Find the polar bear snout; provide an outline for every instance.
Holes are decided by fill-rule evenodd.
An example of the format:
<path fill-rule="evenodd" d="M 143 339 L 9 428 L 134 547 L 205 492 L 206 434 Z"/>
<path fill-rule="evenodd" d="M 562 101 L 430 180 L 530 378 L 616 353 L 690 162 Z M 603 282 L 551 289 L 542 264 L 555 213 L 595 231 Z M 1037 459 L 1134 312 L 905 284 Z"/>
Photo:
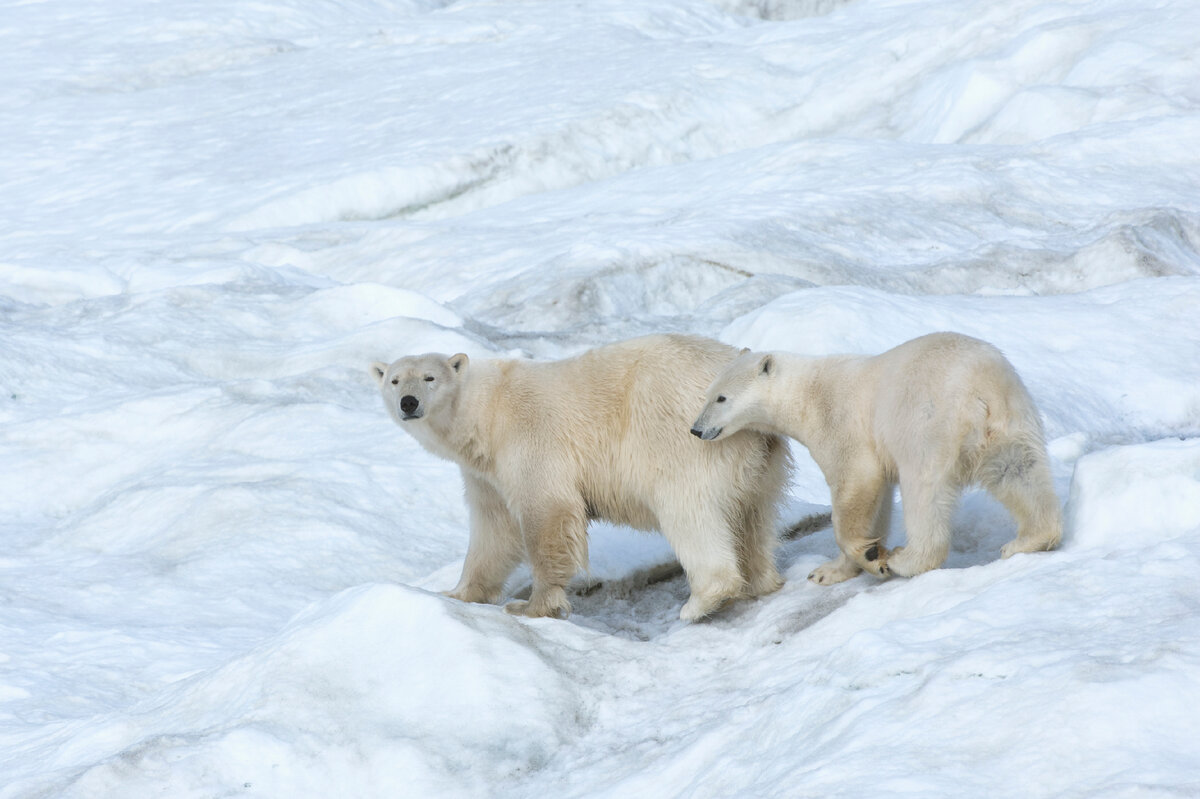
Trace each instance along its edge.
<path fill-rule="evenodd" d="M 723 425 L 714 424 L 712 418 L 714 411 L 710 403 L 701 413 L 692 424 L 690 430 L 691 434 L 704 441 L 710 441 L 720 436 L 724 429 Z"/>
<path fill-rule="evenodd" d="M 399 404 L 400 408 L 404 415 L 404 420 L 421 417 L 416 413 L 420 404 L 418 399 L 412 395 L 404 395 L 400 400 Z"/>

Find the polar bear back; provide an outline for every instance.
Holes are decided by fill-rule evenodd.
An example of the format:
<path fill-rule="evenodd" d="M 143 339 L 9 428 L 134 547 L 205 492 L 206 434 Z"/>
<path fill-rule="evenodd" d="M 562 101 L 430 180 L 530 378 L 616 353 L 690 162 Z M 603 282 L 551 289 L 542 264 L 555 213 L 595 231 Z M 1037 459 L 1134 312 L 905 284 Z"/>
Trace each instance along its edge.
<path fill-rule="evenodd" d="M 498 462 L 489 479 L 513 482 L 513 493 L 525 491 L 517 483 L 533 478 L 585 497 L 589 515 L 643 529 L 661 529 L 660 509 L 725 496 L 733 500 L 754 489 L 746 484 L 767 469 L 779 472 L 784 461 L 776 451 L 787 446 L 777 437 L 747 431 L 715 447 L 702 444 L 689 434 L 691 420 L 701 406 L 706 385 L 738 354 L 734 348 L 700 337 L 669 334 L 632 339 L 592 350 L 576 357 L 553 362 L 493 361 L 471 378 L 481 390 L 471 392 L 471 418 L 487 418 L 491 450 Z"/>
<path fill-rule="evenodd" d="M 962 480 L 970 481 L 974 454 L 994 440 L 1024 440 L 1041 445 L 1042 431 L 1040 419 L 1029 393 L 1012 366 L 996 347 L 977 339 L 954 333 L 934 333 L 911 340 L 865 362 L 874 390 L 863 394 L 874 398 L 871 425 L 883 453 L 904 453 L 913 459 L 943 460 L 950 449 L 957 449 Z"/>

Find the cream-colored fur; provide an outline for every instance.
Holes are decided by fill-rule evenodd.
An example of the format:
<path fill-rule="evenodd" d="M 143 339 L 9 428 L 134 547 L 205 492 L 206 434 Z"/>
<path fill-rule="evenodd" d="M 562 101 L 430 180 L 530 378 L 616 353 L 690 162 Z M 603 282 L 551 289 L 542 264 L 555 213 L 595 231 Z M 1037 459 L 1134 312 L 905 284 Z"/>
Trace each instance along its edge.
<path fill-rule="evenodd" d="M 1017 538 L 1002 547 L 1002 556 L 1055 548 L 1061 539 L 1061 511 L 1052 483 L 1039 415 L 1029 394 L 1011 364 L 990 344 L 955 333 L 936 333 L 914 339 L 875 357 L 847 356 L 812 358 L 786 353 L 755 354 L 745 350 L 707 389 L 705 406 L 692 428 L 693 435 L 718 442 L 726 436 L 750 430 L 788 435 L 806 446 L 832 489 L 834 535 L 843 554 L 812 572 L 809 579 L 821 584 L 840 582 L 865 570 L 873 574 L 911 576 L 940 566 L 949 552 L 951 513 L 963 487 L 980 483 L 1008 508 L 1018 524 Z M 900 484 L 908 544 L 887 553 L 885 547 L 895 484 Z"/>
<path fill-rule="evenodd" d="M 372 365 L 390 415 L 428 450 L 461 466 L 470 513 L 470 538 L 461 580 L 449 595 L 469 602 L 496 602 L 512 569 L 525 559 L 533 569 L 533 589 L 529 602 L 510 602 L 507 609 L 533 616 L 565 616 L 571 609 L 564 589 L 573 575 L 587 564 L 586 524 L 591 517 L 665 534 L 686 572 L 692 594 L 679 615 L 690 622 L 708 615 L 728 599 L 769 593 L 782 585 L 773 559 L 776 509 L 789 473 L 786 441 L 774 434 L 746 431 L 709 446 L 688 435 L 688 424 L 702 404 L 704 389 L 737 354 L 735 349 L 697 336 L 661 335 L 624 341 L 560 361 L 469 360 L 466 355 L 420 355 Z"/>

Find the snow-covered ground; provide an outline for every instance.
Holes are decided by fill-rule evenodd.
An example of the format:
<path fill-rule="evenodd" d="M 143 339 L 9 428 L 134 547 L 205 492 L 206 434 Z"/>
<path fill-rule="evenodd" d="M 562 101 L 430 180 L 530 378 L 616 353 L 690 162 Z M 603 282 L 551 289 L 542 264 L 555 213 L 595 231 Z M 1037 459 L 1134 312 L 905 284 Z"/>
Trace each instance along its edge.
<path fill-rule="evenodd" d="M 1200 5 L 1189 0 L 392 0 L 57 1 L 0 5 L 0 797 L 727 796 L 1200 796 Z M 1060 551 L 997 560 L 1014 524 L 985 493 L 964 496 L 947 567 L 910 580 L 861 578 L 823 589 L 803 578 L 834 551 L 823 479 L 799 447 L 779 555 L 787 586 L 690 627 L 677 619 L 688 589 L 662 539 L 599 523 L 592 528 L 592 573 L 579 577 L 570 620 L 528 620 L 447 600 L 466 547 L 466 514 L 456 468 L 427 454 L 387 418 L 366 365 L 425 350 L 552 359 L 646 331 L 690 331 L 757 348 L 870 353 L 940 328 L 994 341 L 1017 366 L 1042 410 L 1068 530 Z"/>

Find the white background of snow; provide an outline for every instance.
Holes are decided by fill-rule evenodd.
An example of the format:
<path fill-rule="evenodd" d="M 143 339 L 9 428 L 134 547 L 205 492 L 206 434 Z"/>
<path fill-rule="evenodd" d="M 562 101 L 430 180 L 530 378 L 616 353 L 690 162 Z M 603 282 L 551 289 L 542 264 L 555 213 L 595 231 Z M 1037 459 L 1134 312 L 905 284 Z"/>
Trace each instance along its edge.
<path fill-rule="evenodd" d="M 1128 0 L 617 0 L 84 3 L 5 4 L 0 16 L 0 796 L 1139 796 L 1200 796 L 1200 254 L 1200 5 Z M 996 560 L 1013 523 L 985 494 L 964 497 L 948 568 L 910 579 L 813 587 L 803 577 L 836 550 L 828 527 L 783 544 L 784 590 L 690 627 L 677 622 L 684 580 L 653 578 L 672 556 L 660 539 L 598 524 L 570 621 L 525 620 L 437 596 L 455 582 L 467 539 L 457 471 L 422 451 L 385 417 L 365 364 L 423 350 L 553 358 L 645 331 L 687 330 L 758 348 L 872 353 L 934 329 L 956 329 L 997 342 L 1021 372 L 1042 409 L 1069 530 L 1060 552 Z M 800 449 L 785 525 L 827 511 L 828 489 Z"/>

